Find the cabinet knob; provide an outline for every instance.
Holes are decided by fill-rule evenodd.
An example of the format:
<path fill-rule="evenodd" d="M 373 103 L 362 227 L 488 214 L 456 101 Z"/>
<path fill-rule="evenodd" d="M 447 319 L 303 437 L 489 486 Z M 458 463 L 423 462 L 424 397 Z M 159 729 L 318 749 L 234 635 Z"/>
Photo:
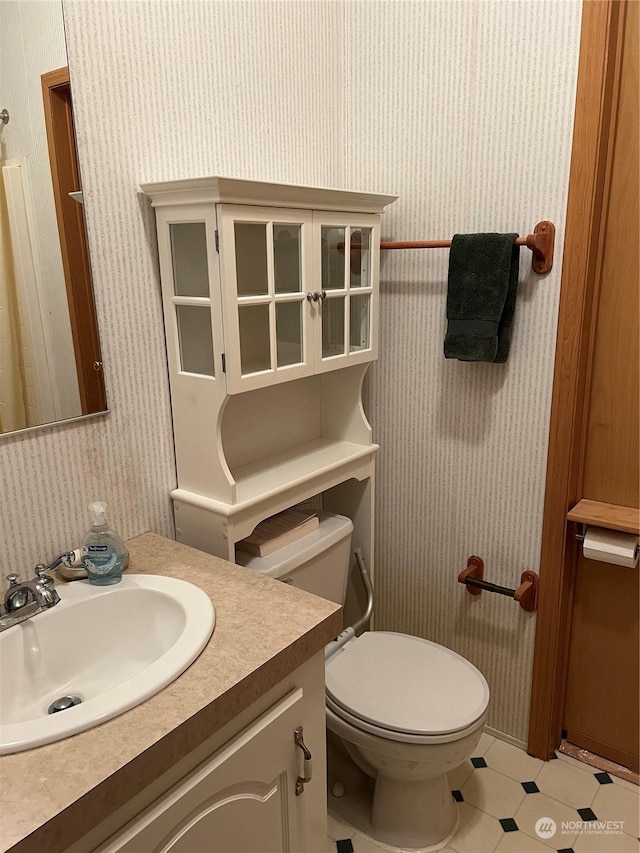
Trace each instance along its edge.
<path fill-rule="evenodd" d="M 313 291 L 315 292 L 311 292 L 307 293 L 307 300 L 311 302 L 311 301 L 318 302 L 321 297 L 321 295 L 320 291 Z"/>
<path fill-rule="evenodd" d="M 303 793 L 305 783 L 311 782 L 313 769 L 311 753 L 304 743 L 303 736 L 303 727 L 299 726 L 294 731 L 295 744 L 300 747 L 303 753 L 303 776 L 299 776 L 296 781 L 295 790 L 296 797 Z"/>

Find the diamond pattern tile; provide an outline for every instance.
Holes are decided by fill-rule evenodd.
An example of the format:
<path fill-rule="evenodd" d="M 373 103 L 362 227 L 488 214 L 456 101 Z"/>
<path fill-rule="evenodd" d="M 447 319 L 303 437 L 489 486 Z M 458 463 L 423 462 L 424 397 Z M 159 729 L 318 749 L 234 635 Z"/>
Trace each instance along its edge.
<path fill-rule="evenodd" d="M 606 772 L 594 773 L 590 767 L 573 760 L 543 762 L 529 756 L 520 748 L 500 740 L 486 738 L 474 757 L 448 774 L 450 789 L 460 817 L 458 830 L 442 853 L 630 853 L 638 853 L 638 789 L 629 783 L 619 784 Z M 338 853 L 383 853 L 395 850 L 358 832 L 347 838 L 354 831 L 330 814 L 329 850 Z M 620 828 L 616 832 L 605 835 L 591 821 L 616 821 Z M 545 827 L 556 825 L 552 835 L 535 830 L 540 820 Z"/>
<path fill-rule="evenodd" d="M 598 819 L 596 815 L 591 808 L 581 808 L 577 810 L 581 819 L 584 821 L 594 821 Z"/>

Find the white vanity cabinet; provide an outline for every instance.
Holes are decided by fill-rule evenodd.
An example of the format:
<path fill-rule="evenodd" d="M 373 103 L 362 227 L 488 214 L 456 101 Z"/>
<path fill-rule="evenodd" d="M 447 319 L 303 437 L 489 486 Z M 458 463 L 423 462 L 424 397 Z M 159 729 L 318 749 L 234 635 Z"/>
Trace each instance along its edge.
<path fill-rule="evenodd" d="M 302 748 L 296 744 L 294 734 L 298 729 L 313 749 L 324 750 L 324 732 L 317 732 L 313 724 L 301 727 L 303 690 L 296 688 L 161 797 L 100 848 L 100 853 L 149 853 L 155 852 L 190 853 L 201 850 L 210 853 L 282 853 L 286 851 L 318 851 L 326 849 L 326 822 L 323 818 L 325 805 L 317 789 L 324 788 L 323 760 L 318 761 L 318 778 L 303 784 L 297 781 L 305 773 Z"/>
<path fill-rule="evenodd" d="M 326 853 L 327 827 L 324 677 L 324 653 L 322 649 L 247 707 L 239 709 L 235 718 L 184 756 L 154 782 L 144 788 L 117 811 L 95 825 L 91 832 L 69 848 L 70 853 L 249 853 Z M 299 732 L 312 760 L 305 763 L 303 751 L 295 736 Z M 200 726 L 195 720 L 184 725 Z"/>
<path fill-rule="evenodd" d="M 178 540 L 233 561 L 235 542 L 249 534 L 260 520 L 300 501 L 353 480 L 361 483 L 371 478 L 376 449 L 362 408 L 361 389 L 367 366 L 377 355 L 380 216 L 394 196 L 214 177 L 141 185 L 155 207 L 179 486 L 173 493 Z M 360 496 L 338 501 L 335 510 L 357 515 Z"/>

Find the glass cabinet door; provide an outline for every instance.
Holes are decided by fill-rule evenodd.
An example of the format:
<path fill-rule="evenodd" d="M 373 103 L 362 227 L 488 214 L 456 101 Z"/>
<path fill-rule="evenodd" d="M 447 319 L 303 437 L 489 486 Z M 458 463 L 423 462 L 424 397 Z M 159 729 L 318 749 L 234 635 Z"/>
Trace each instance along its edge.
<path fill-rule="evenodd" d="M 175 349 L 175 369 L 181 373 L 215 378 L 215 365 L 209 275 L 209 259 L 207 247 L 207 231 L 205 221 L 191 221 L 168 222 L 171 275 L 173 285 L 167 297 L 173 306 Z"/>
<path fill-rule="evenodd" d="M 223 287 L 223 303 L 228 334 L 226 360 L 228 393 L 234 393 L 308 375 L 313 372 L 309 314 L 306 293 L 311 276 L 311 212 L 260 207 L 220 205 L 218 219 Z"/>
<path fill-rule="evenodd" d="M 379 220 L 378 216 L 340 214 L 314 212 L 315 257 L 322 287 L 319 296 L 321 307 L 316 346 L 319 359 L 315 369 L 322 371 L 376 358 L 376 327 L 375 323 L 377 302 L 377 264 L 379 241 Z"/>

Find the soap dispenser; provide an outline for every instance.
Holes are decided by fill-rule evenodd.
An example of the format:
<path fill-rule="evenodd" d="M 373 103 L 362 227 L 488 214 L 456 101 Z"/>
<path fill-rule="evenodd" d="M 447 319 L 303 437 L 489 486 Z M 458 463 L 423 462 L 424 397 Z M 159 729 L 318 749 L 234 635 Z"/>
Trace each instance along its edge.
<path fill-rule="evenodd" d="M 110 585 L 120 582 L 128 555 L 127 549 L 122 539 L 110 528 L 106 518 L 106 511 L 107 505 L 103 502 L 99 501 L 88 504 L 91 517 L 91 527 L 82 546 L 82 561 L 90 583 L 97 585 Z"/>

